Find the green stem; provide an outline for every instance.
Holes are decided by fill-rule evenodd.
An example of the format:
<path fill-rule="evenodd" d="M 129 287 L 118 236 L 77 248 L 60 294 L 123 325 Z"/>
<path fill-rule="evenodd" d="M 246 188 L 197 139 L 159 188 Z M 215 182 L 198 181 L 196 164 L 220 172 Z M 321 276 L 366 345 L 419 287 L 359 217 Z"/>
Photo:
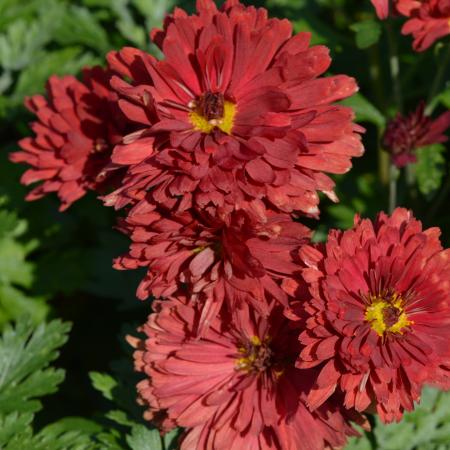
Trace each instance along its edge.
<path fill-rule="evenodd" d="M 398 48 L 396 38 L 392 28 L 391 22 L 388 20 L 386 23 L 387 39 L 388 37 L 389 54 L 390 72 L 393 85 L 393 93 L 398 112 L 403 113 L 403 101 L 400 76 L 400 65 L 398 53 Z M 391 162 L 389 173 L 389 212 L 392 213 L 397 205 L 397 181 L 400 173 L 396 166 Z"/>
<path fill-rule="evenodd" d="M 393 212 L 397 205 L 397 180 L 399 175 L 399 171 L 395 165 L 391 163 L 390 167 L 390 171 L 389 194 L 389 213 Z"/>
<path fill-rule="evenodd" d="M 431 115 L 436 105 L 433 101 L 436 96 L 440 91 L 441 87 L 446 71 L 447 66 L 450 61 L 450 45 L 447 45 L 447 50 L 444 54 L 438 65 L 438 69 L 436 73 L 428 98 L 427 103 L 427 107 L 425 111 L 426 115 Z"/>
<path fill-rule="evenodd" d="M 393 84 L 393 92 L 396 105 L 399 112 L 403 112 L 403 102 L 401 85 L 400 76 L 400 66 L 398 54 L 398 49 L 396 37 L 393 31 L 390 21 L 386 21 L 386 26 L 388 41 L 390 57 L 389 59 L 391 76 Z"/>
<path fill-rule="evenodd" d="M 386 110 L 386 104 L 385 91 L 382 80 L 381 67 L 381 61 L 378 46 L 374 46 L 369 49 L 368 55 L 369 59 L 369 71 L 371 86 L 376 98 L 376 102 L 379 108 L 384 111 Z M 389 184 L 389 155 L 378 144 L 378 170 L 381 183 L 386 186 Z M 384 130 L 378 127 L 378 141 L 380 143 Z"/>
<path fill-rule="evenodd" d="M 365 434 L 370 444 L 371 450 L 375 450 L 379 448 L 379 446 L 375 435 L 374 432 L 376 426 L 376 422 L 374 416 L 371 414 L 367 414 L 367 419 L 370 425 L 370 431 L 365 431 Z"/>

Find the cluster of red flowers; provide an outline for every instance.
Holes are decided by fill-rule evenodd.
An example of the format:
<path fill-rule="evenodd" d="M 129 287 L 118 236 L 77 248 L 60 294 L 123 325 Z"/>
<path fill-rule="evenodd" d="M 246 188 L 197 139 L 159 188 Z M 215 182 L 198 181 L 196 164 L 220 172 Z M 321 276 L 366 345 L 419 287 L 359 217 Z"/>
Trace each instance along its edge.
<path fill-rule="evenodd" d="M 437 40 L 445 36 L 450 35 L 450 0 L 371 0 L 378 17 L 383 20 L 389 17 L 389 15 L 401 15 L 408 18 L 402 29 L 402 33 L 406 35 L 410 34 L 414 37 L 413 47 L 415 51 L 422 52 L 429 48 Z"/>
<path fill-rule="evenodd" d="M 109 68 L 86 71 L 83 84 L 72 77 L 49 80 L 48 99 L 36 95 L 26 103 L 39 118 L 32 127 L 37 136 L 20 141 L 21 151 L 12 155 L 12 160 L 31 164 L 23 182 L 44 181 L 28 196 L 31 200 L 56 190 L 65 209 L 88 190 L 110 189 L 103 201 L 125 212 L 118 228 L 132 240 L 129 252 L 115 261 L 116 269 L 145 268 L 147 272 L 137 291 L 138 298 L 156 297 L 148 321 L 140 330 L 146 337 L 128 339 L 135 348 L 135 368 L 145 376 L 138 386 L 139 400 L 146 410 L 145 416 L 165 432 L 177 426 L 186 428 L 179 445 L 185 450 L 317 450 L 344 446 L 347 436 L 357 435 L 352 423 L 367 427 L 364 411 L 376 410 L 385 422 L 400 419 L 403 411 L 412 409 L 425 382 L 450 388 L 450 281 L 450 252 L 441 248 L 438 229 L 424 230 L 408 211 L 398 208 L 390 218 L 381 213 L 376 222 L 356 220 L 353 231 L 331 231 L 327 244 L 312 244 L 310 230 L 293 219 L 303 216 L 318 217 L 319 190 L 336 202 L 332 180 L 324 173 L 344 173 L 351 168 L 351 158 L 363 154 L 359 127 L 350 108 L 334 103 L 357 92 L 355 80 L 344 75 L 324 76 L 331 63 L 327 47 L 309 45 L 309 33 L 293 35 L 289 21 L 267 18 L 267 10 L 244 6 L 237 0 L 227 0 L 219 11 L 212 0 L 197 0 L 197 14 L 190 16 L 180 8 L 165 19 L 164 28 L 150 34 L 165 56 L 161 61 L 138 49 L 126 48 L 108 55 Z M 401 123 L 392 133 L 401 133 Z"/>

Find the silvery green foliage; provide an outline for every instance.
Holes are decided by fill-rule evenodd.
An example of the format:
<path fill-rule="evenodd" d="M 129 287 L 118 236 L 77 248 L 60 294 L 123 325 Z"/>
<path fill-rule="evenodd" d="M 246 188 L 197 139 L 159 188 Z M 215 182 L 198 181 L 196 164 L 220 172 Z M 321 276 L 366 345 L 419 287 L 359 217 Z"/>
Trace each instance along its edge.
<path fill-rule="evenodd" d="M 4 450 L 21 450 L 25 449 L 42 450 L 48 449 L 57 450 L 93 450 L 97 444 L 91 441 L 90 434 L 98 428 L 81 419 L 62 419 L 37 431 L 33 427 L 34 413 L 42 408 L 41 397 L 56 391 L 58 386 L 64 379 L 64 371 L 50 366 L 50 363 L 58 357 L 60 347 L 67 341 L 70 324 L 57 320 L 34 327 L 30 320 L 25 318 L 18 321 L 15 326 L 7 325 L 0 339 L 0 447 Z"/>
<path fill-rule="evenodd" d="M 34 280 L 35 265 L 28 260 L 29 254 L 36 248 L 38 243 L 36 239 L 22 239 L 28 228 L 27 222 L 19 218 L 16 213 L 9 210 L 6 197 L 0 197 L 0 327 L 8 321 L 27 313 L 36 324 L 45 317 L 49 309 L 42 297 L 31 297 L 25 292 L 31 287 Z"/>
<path fill-rule="evenodd" d="M 358 439 L 351 439 L 345 450 L 348 450 L 448 450 L 450 446 L 450 392 L 443 392 L 427 386 L 423 391 L 421 401 L 414 411 L 406 414 L 400 423 L 385 425 L 377 418 L 373 434 L 370 438 L 368 434 Z"/>

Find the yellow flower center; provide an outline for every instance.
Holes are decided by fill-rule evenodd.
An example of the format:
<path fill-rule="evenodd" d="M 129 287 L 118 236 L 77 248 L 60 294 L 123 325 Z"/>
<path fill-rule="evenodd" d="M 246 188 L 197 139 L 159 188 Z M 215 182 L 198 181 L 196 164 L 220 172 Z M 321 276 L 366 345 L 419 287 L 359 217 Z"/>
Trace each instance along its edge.
<path fill-rule="evenodd" d="M 403 334 L 405 329 L 406 328 L 415 322 L 409 320 L 404 309 L 404 301 L 401 296 L 394 294 L 388 298 L 376 297 L 371 297 L 371 303 L 367 308 L 365 314 L 365 319 L 369 322 L 371 327 L 379 336 L 383 336 L 387 332 L 392 333 Z"/>
<path fill-rule="evenodd" d="M 236 112 L 236 106 L 235 104 L 224 99 L 223 94 L 219 93 L 206 92 L 200 99 L 200 100 L 189 105 L 193 109 L 189 114 L 189 119 L 195 130 L 207 134 L 211 133 L 216 127 L 227 134 L 231 134 L 233 126 L 234 119 Z"/>
<path fill-rule="evenodd" d="M 249 341 L 238 348 L 238 352 L 244 355 L 240 358 L 236 359 L 236 369 L 246 372 L 262 372 L 269 368 L 272 364 L 273 355 L 271 350 L 268 345 L 270 338 L 266 337 L 262 342 L 258 336 L 252 336 Z"/>

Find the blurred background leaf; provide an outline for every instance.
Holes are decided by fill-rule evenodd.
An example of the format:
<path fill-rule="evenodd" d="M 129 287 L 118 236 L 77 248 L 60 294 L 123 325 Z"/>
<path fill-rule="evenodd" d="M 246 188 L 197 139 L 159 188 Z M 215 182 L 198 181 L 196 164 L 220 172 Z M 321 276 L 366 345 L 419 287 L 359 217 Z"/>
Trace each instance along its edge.
<path fill-rule="evenodd" d="M 353 437 L 347 446 L 345 450 L 369 450 L 374 448 L 382 450 L 447 450 L 450 446 L 450 392 L 441 392 L 436 389 L 427 386 L 422 393 L 421 403 L 417 405 L 415 411 L 405 414 L 404 419 L 399 423 L 384 425 L 377 417 L 374 432 L 374 439 L 369 439 L 368 435 L 358 439 Z"/>

